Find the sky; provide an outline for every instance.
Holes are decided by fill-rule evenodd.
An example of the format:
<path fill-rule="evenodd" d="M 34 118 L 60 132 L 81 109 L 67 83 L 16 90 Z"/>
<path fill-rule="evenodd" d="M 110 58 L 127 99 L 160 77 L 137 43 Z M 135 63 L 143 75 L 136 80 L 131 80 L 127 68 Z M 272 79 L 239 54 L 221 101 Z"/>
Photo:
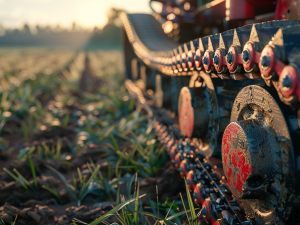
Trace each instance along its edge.
<path fill-rule="evenodd" d="M 4 28 L 21 28 L 26 22 L 31 26 L 40 25 L 45 26 L 47 25 L 54 26 L 58 25 L 63 28 L 70 28 L 73 22 L 85 28 L 102 27 L 107 23 L 106 15 L 106 11 L 112 7 L 120 8 L 132 13 L 137 12 L 146 13 L 150 13 L 149 0 L 0 0 L 0 25 L 4 26 Z"/>

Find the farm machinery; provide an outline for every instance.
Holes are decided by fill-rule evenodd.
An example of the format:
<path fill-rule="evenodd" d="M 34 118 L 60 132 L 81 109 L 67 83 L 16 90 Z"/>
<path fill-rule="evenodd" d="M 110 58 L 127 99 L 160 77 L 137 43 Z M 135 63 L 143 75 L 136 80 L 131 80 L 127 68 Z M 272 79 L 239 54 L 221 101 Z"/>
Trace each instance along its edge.
<path fill-rule="evenodd" d="M 202 208 L 198 215 L 200 223 L 204 221 L 209 224 L 299 224 L 298 214 L 300 195 L 300 113 L 299 109 L 300 101 L 300 0 L 151 0 L 150 5 L 154 15 L 142 14 L 123 14 L 123 39 L 127 79 L 125 84 L 131 94 L 137 98 L 139 105 L 147 110 L 160 140 L 166 144 L 166 148 L 175 166 L 186 180 L 195 200 Z"/>

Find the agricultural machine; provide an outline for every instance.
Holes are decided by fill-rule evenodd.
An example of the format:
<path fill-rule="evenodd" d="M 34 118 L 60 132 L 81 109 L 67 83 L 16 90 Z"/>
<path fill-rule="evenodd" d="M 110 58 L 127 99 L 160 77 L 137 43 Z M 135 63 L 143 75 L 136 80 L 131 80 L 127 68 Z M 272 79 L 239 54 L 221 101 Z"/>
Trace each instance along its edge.
<path fill-rule="evenodd" d="M 197 217 L 209 224 L 299 224 L 300 180 L 300 110 L 300 0 L 151 0 L 150 5 L 154 15 L 142 14 L 132 14 L 122 15 L 124 31 L 123 38 L 127 79 L 126 85 L 131 94 L 136 96 L 140 104 L 151 110 L 151 118 L 161 141 L 165 143 L 170 156 L 176 167 L 185 178 L 197 204 L 203 207 Z M 213 159 L 220 159 L 222 164 L 212 163 Z"/>

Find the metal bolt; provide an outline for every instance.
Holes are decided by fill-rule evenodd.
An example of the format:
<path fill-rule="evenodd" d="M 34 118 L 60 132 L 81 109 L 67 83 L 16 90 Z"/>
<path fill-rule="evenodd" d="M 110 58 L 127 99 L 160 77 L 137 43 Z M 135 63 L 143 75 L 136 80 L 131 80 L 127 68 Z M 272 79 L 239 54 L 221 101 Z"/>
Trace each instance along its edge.
<path fill-rule="evenodd" d="M 270 57 L 268 56 L 263 56 L 261 60 L 262 69 L 265 70 L 267 70 L 269 67 L 270 61 Z"/>
<path fill-rule="evenodd" d="M 203 63 L 206 65 L 208 65 L 208 58 L 206 57 L 203 58 Z"/>
<path fill-rule="evenodd" d="M 231 65 L 233 64 L 233 55 L 230 51 L 227 55 L 226 59 L 228 64 Z"/>
<path fill-rule="evenodd" d="M 250 59 L 250 52 L 248 50 L 244 50 L 242 54 L 242 58 L 244 63 L 248 64 Z"/>
<path fill-rule="evenodd" d="M 219 65 L 219 57 L 216 55 L 215 54 L 213 61 L 213 62 L 215 65 Z"/>
<path fill-rule="evenodd" d="M 283 88 L 282 88 L 284 92 L 288 92 L 290 89 L 292 83 L 292 79 L 290 75 L 291 74 L 288 74 L 283 78 L 282 85 Z"/>

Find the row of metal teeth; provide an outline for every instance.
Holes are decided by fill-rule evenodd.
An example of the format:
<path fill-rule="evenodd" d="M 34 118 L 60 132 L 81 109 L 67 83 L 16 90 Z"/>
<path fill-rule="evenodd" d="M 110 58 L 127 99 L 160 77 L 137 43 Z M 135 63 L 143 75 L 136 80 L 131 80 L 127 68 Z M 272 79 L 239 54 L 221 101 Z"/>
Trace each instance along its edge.
<path fill-rule="evenodd" d="M 253 79 L 259 79 L 263 78 L 267 83 L 273 82 L 274 86 L 277 87 L 280 96 L 286 103 L 291 104 L 300 102 L 300 81 L 299 77 L 300 73 L 300 64 L 298 48 L 298 42 L 292 40 L 300 39 L 300 30 L 299 21 L 273 21 L 265 23 L 247 26 L 225 32 L 217 35 L 202 38 L 190 42 L 179 47 L 170 53 L 160 56 L 153 57 L 153 65 L 165 74 L 174 75 L 180 75 L 180 72 L 196 70 L 204 70 L 208 73 L 216 73 L 220 78 L 244 79 L 248 78 Z"/>
<path fill-rule="evenodd" d="M 184 138 L 176 139 L 176 137 L 179 131 L 174 126 L 168 127 L 163 125 L 164 118 L 155 118 L 153 126 L 159 140 L 166 145 L 166 150 L 169 154 L 176 168 L 180 173 L 183 178 L 185 178 L 188 186 L 193 195 L 194 200 L 196 204 L 202 205 L 202 208 L 197 216 L 202 218 L 209 224 L 217 225 L 220 224 L 252 224 L 252 222 L 246 219 L 244 210 L 240 205 L 237 199 L 233 199 L 232 195 L 227 185 L 227 182 L 223 174 L 222 169 L 212 165 L 209 161 L 209 158 L 204 158 L 199 154 L 192 141 Z"/>

